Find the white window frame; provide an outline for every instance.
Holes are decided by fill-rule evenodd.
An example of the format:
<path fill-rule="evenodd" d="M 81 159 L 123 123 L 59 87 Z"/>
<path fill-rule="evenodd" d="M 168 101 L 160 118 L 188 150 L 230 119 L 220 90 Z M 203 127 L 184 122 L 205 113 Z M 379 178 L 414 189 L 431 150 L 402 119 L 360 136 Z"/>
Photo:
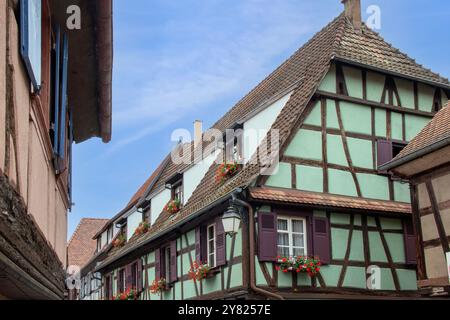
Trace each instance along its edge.
<path fill-rule="evenodd" d="M 207 264 L 212 268 L 216 267 L 217 263 L 217 257 L 216 238 L 216 226 L 215 224 L 211 224 L 207 226 L 207 232 L 206 230 L 207 236 Z M 213 238 L 210 238 L 210 228 L 214 229 L 213 230 Z M 210 263 L 210 256 L 213 255 L 214 257 L 212 266 Z M 212 241 L 214 250 L 211 253 L 210 245 L 210 241 L 211 243 Z"/>
<path fill-rule="evenodd" d="M 288 247 L 289 249 L 289 255 L 290 257 L 294 257 L 293 235 L 296 234 L 301 234 L 303 233 L 294 232 L 292 231 L 292 227 L 293 221 L 301 221 L 303 225 L 304 252 L 304 256 L 308 256 L 308 242 L 307 238 L 308 236 L 306 218 L 300 217 L 277 216 L 277 253 L 279 247 Z M 289 244 L 288 246 L 282 246 L 278 244 L 278 234 L 281 233 L 288 234 Z M 278 220 L 285 220 L 288 222 L 287 227 L 287 231 L 285 230 L 279 230 L 278 227 Z M 295 248 L 301 249 L 303 247 L 300 247 L 296 246 Z"/>

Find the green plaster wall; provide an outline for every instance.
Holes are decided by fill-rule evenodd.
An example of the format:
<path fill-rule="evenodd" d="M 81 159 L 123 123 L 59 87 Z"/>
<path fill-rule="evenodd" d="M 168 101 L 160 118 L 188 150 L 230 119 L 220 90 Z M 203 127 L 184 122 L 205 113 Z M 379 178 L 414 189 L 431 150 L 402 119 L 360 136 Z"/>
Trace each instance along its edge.
<path fill-rule="evenodd" d="M 413 291 L 417 290 L 417 279 L 416 272 L 413 270 L 396 269 L 397 274 L 399 281 L 401 289 L 402 290 L 409 290 Z"/>
<path fill-rule="evenodd" d="M 328 163 L 336 164 L 339 165 L 348 166 L 348 164 L 345 153 L 341 136 L 339 135 L 334 135 L 328 134 L 327 137 L 327 153 Z"/>
<path fill-rule="evenodd" d="M 340 103 L 341 109 L 341 113 L 343 124 L 345 131 L 371 135 L 371 109 L 365 106 L 358 105 L 352 103 L 342 102 Z"/>
<path fill-rule="evenodd" d="M 334 265 L 329 265 L 325 266 L 322 266 L 320 271 L 323 278 L 328 288 L 329 287 L 337 287 L 339 279 L 340 274 L 342 269 L 342 266 Z"/>
<path fill-rule="evenodd" d="M 304 123 L 308 125 L 320 126 L 322 125 L 321 120 L 321 106 L 320 101 L 318 102 L 316 102 L 307 118 L 306 118 Z"/>
<path fill-rule="evenodd" d="M 404 239 L 403 234 L 385 233 L 384 234 L 387 243 L 394 263 L 404 263 L 406 262 L 405 258 Z"/>
<path fill-rule="evenodd" d="M 307 159 L 318 160 L 322 160 L 322 143 L 321 132 L 314 131 L 308 130 L 300 129 L 286 150 L 285 154 L 286 156 L 299 157 Z"/>
<path fill-rule="evenodd" d="M 399 94 L 402 107 L 408 108 L 410 109 L 414 109 L 415 105 L 414 98 L 414 85 L 412 81 L 396 78 L 395 77 L 395 81 L 397 88 L 397 90 Z"/>
<path fill-rule="evenodd" d="M 411 202 L 410 193 L 409 184 L 399 182 L 395 181 L 397 182 L 394 182 L 394 197 L 395 201 L 409 203 Z"/>
<path fill-rule="evenodd" d="M 344 229 L 331 228 L 331 233 L 332 255 L 333 260 L 343 260 L 345 257 L 349 233 L 349 231 Z"/>
<path fill-rule="evenodd" d="M 362 231 L 356 230 L 354 230 L 352 235 L 351 248 L 350 255 L 349 259 L 353 261 L 364 261 L 364 249 Z"/>
<path fill-rule="evenodd" d="M 340 170 L 332 169 L 328 169 L 329 183 L 329 192 L 333 194 L 337 194 L 351 196 L 357 196 L 357 192 L 353 178 L 350 172 Z"/>
<path fill-rule="evenodd" d="M 326 116 L 327 128 L 334 129 L 339 129 L 339 124 L 337 116 L 336 108 L 336 104 L 334 100 L 329 100 L 329 98 L 326 102 Z"/>
<path fill-rule="evenodd" d="M 377 108 L 375 110 L 375 133 L 377 137 L 381 137 L 386 138 L 387 136 L 387 125 L 386 127 L 387 115 L 386 110 Z"/>
<path fill-rule="evenodd" d="M 396 140 L 403 141 L 403 123 L 402 116 L 400 113 L 392 112 L 391 115 L 391 125 L 392 139 Z"/>
<path fill-rule="evenodd" d="M 362 75 L 362 71 L 358 69 L 344 66 L 343 71 L 346 83 L 349 96 L 350 96 L 362 99 L 363 97 Z"/>
<path fill-rule="evenodd" d="M 278 172 L 274 175 L 271 175 L 268 179 L 266 184 L 269 186 L 274 187 L 287 188 L 291 188 L 292 186 L 292 176 L 291 165 L 287 163 L 280 163 Z"/>
<path fill-rule="evenodd" d="M 360 186 L 361 192 L 364 198 L 374 199 L 389 200 L 389 191 L 388 178 L 384 176 L 369 174 L 357 173 L 357 178 Z"/>
<path fill-rule="evenodd" d="M 330 216 L 330 223 L 332 224 L 349 225 L 350 223 L 350 216 L 349 214 L 339 213 L 331 213 Z"/>
<path fill-rule="evenodd" d="M 344 287 L 365 289 L 366 287 L 366 277 L 365 268 L 361 267 L 350 267 L 350 265 L 347 269 L 345 277 L 343 284 Z"/>
<path fill-rule="evenodd" d="M 385 83 L 385 76 L 382 75 L 377 73 L 371 72 L 367 72 L 367 99 L 371 101 L 380 102 L 381 100 L 382 95 Z"/>
<path fill-rule="evenodd" d="M 418 91 L 419 109 L 423 111 L 431 112 L 433 108 L 433 104 L 435 89 L 432 87 L 428 85 L 419 83 L 418 86 Z"/>
<path fill-rule="evenodd" d="M 323 170 L 322 168 L 299 165 L 296 165 L 296 185 L 297 189 L 301 190 L 317 192 L 323 192 Z"/>
<path fill-rule="evenodd" d="M 370 254 L 370 258 L 372 262 L 387 262 L 387 258 L 385 253 L 383 247 L 381 239 L 379 232 L 369 232 L 369 242 Z"/>
<path fill-rule="evenodd" d="M 400 219 L 396 219 L 381 217 L 380 220 L 380 224 L 382 229 L 385 230 L 403 230 L 403 226 L 401 221 Z"/>
<path fill-rule="evenodd" d="M 390 269 L 385 268 L 381 268 L 380 271 L 381 281 L 380 285 L 381 284 L 380 290 L 384 290 L 388 291 L 395 290 L 395 285 L 393 279 L 392 273 Z"/>
<path fill-rule="evenodd" d="M 355 167 L 371 169 L 374 167 L 372 153 L 372 143 L 370 140 L 366 140 L 347 137 L 347 142 L 350 154 L 353 164 Z"/>
<path fill-rule="evenodd" d="M 319 86 L 319 90 L 334 93 L 336 93 L 336 68 L 334 64 L 330 65 L 330 69 L 325 77 Z"/>

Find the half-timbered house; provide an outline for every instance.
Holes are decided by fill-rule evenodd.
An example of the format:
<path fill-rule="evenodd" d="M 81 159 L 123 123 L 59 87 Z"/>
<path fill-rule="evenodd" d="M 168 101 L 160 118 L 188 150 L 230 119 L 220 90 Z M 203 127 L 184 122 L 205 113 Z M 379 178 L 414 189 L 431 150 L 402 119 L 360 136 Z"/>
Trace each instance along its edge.
<path fill-rule="evenodd" d="M 449 211 L 450 195 L 450 175 L 449 171 L 450 151 L 450 103 L 448 103 L 418 135 L 404 148 L 400 154 L 382 168 L 386 170 L 390 170 L 395 176 L 411 181 L 412 202 L 414 229 L 417 235 L 416 246 L 418 261 L 418 286 L 422 294 L 438 296 L 448 295 L 450 291 L 450 249 L 449 245 L 450 237 L 450 215 Z"/>
<path fill-rule="evenodd" d="M 127 242 L 113 249 L 95 269 L 103 274 L 103 298 L 111 298 L 132 287 L 138 290 L 140 299 L 248 299 L 257 298 L 286 299 L 291 298 L 400 297 L 417 295 L 417 264 L 412 225 L 409 185 L 393 178 L 378 167 L 392 159 L 430 120 L 448 98 L 450 86 L 449 81 L 423 67 L 385 41 L 361 21 L 360 1 L 349 0 L 345 2 L 345 11 L 324 28 L 231 109 L 212 127 L 225 133 L 227 129 L 242 129 L 244 136 L 243 143 L 237 152 L 242 164 L 234 175 L 225 179 L 217 179 L 219 165 L 215 159 L 224 160 L 224 151 L 219 148 L 208 153 L 201 163 L 177 164 L 169 157 L 134 208 L 122 223 L 127 225 Z M 317 257 L 321 263 L 320 271 L 312 276 L 296 270 L 282 270 L 282 257 L 304 257 Z M 278 169 L 271 175 L 263 175 L 265 167 L 255 160 L 263 147 L 270 148 L 279 142 Z M 210 269 L 205 280 L 193 281 L 190 272 L 196 261 L 206 263 Z M 225 234 L 223 218 L 240 216 L 240 228 L 229 236 Z M 260 139 L 257 144 L 247 142 L 244 135 L 251 130 L 265 130 L 267 139 Z M 152 225 L 144 232 L 136 232 L 143 215 Z M 152 285 L 160 284 L 160 294 L 152 294 Z M 201 143 L 196 140 L 189 146 L 194 149 Z M 180 205 L 174 211 L 167 203 Z"/>
<path fill-rule="evenodd" d="M 99 136 L 105 143 L 111 140 L 112 36 L 112 0 L 2 0 L 0 5 L 0 299 L 63 299 L 66 293 L 67 239 L 67 217 L 72 205 L 72 145 Z"/>

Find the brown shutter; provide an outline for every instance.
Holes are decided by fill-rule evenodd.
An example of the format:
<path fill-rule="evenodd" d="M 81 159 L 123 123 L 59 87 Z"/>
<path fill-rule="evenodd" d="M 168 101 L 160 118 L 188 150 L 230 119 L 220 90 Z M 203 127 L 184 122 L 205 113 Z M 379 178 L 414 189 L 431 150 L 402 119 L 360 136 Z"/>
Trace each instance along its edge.
<path fill-rule="evenodd" d="M 131 288 L 132 284 L 132 275 L 133 277 L 132 268 L 132 264 L 130 264 L 126 266 L 125 271 L 126 282 L 125 283 L 125 290 L 127 290 Z"/>
<path fill-rule="evenodd" d="M 327 218 L 317 217 L 313 217 L 313 245 L 314 255 L 320 258 L 321 262 L 324 264 L 329 264 L 331 260 L 330 239 L 330 230 L 329 223 Z"/>
<path fill-rule="evenodd" d="M 277 256 L 277 213 L 265 213 L 261 212 L 258 216 L 258 255 L 260 261 L 275 261 Z"/>
<path fill-rule="evenodd" d="M 216 220 L 216 252 L 216 265 L 217 267 L 222 266 L 226 264 L 226 237 L 223 226 L 222 222 L 222 218 L 220 215 Z"/>
<path fill-rule="evenodd" d="M 384 164 L 385 164 L 393 159 L 392 142 L 387 140 L 383 140 L 379 139 L 381 140 L 377 140 L 377 167 L 379 167 Z"/>
<path fill-rule="evenodd" d="M 137 275 L 136 274 L 137 282 L 137 290 L 140 291 L 143 289 L 143 271 L 142 260 L 141 258 L 137 260 L 136 265 L 137 265 L 136 269 Z"/>
<path fill-rule="evenodd" d="M 162 278 L 162 274 L 161 273 L 162 270 L 161 265 L 161 250 L 162 249 L 158 248 L 156 249 L 155 250 L 155 276 L 158 280 Z"/>
<path fill-rule="evenodd" d="M 406 264 L 413 265 L 417 264 L 416 242 L 416 239 L 412 222 L 409 220 L 404 220 L 403 222 L 404 232 L 405 252 L 405 256 Z"/>
<path fill-rule="evenodd" d="M 195 248 L 196 260 L 197 262 L 201 262 L 202 261 L 201 248 L 201 227 L 197 227 L 195 230 Z"/>
<path fill-rule="evenodd" d="M 177 249 L 176 240 L 172 240 L 170 244 L 170 280 L 168 280 L 172 283 L 177 281 L 178 280 L 177 269 Z"/>

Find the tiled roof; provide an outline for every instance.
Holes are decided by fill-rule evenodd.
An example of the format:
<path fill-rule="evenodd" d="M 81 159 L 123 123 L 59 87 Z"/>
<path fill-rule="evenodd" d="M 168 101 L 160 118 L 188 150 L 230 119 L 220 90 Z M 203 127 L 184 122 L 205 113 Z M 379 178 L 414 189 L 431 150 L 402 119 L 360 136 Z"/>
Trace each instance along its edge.
<path fill-rule="evenodd" d="M 96 240 L 93 240 L 93 236 L 110 220 L 104 219 L 83 218 L 78 225 L 68 244 L 67 248 L 68 252 L 68 265 L 76 265 L 82 267 L 85 265 L 94 254 L 96 250 L 97 244 Z"/>
<path fill-rule="evenodd" d="M 336 208 L 347 208 L 361 210 L 368 210 L 377 212 L 396 213 L 400 213 L 411 214 L 411 208 L 410 204 L 391 201 L 374 200 L 370 199 L 329 194 L 323 193 L 309 192 L 291 189 L 286 189 L 261 187 L 262 188 L 250 188 L 250 197 L 255 200 L 273 201 L 277 202 L 293 204 L 312 205 Z"/>
<path fill-rule="evenodd" d="M 241 119 L 255 111 L 263 104 L 275 96 L 298 83 L 289 100 L 273 124 L 272 129 L 278 129 L 280 136 L 280 146 L 282 147 L 294 131 L 304 120 L 308 104 L 320 83 L 328 71 L 333 60 L 338 59 L 351 63 L 375 69 L 381 69 L 391 73 L 400 74 L 420 80 L 435 83 L 450 88 L 450 82 L 416 63 L 404 54 L 387 43 L 377 34 L 364 25 L 360 34 L 356 32 L 348 18 L 341 14 L 311 39 L 301 48 L 242 99 L 212 127 L 223 131 L 231 127 Z M 182 210 L 174 216 L 163 212 L 147 234 L 133 238 L 122 248 L 111 252 L 110 257 L 103 261 L 105 265 L 122 255 L 152 238 L 162 234 L 172 226 L 183 221 L 203 209 L 226 196 L 237 188 L 249 186 L 260 174 L 260 166 L 253 164 L 249 164 L 231 179 L 222 185 L 216 181 L 215 176 L 217 165 L 213 164 L 208 171 Z M 189 165 L 176 165 L 170 162 L 166 167 L 154 189 L 161 187 L 174 173 L 184 171 Z"/>
<path fill-rule="evenodd" d="M 445 107 L 440 110 L 428 124 L 390 163 L 394 164 L 402 159 L 415 153 L 427 147 L 449 138 L 450 138 L 450 101 Z"/>

